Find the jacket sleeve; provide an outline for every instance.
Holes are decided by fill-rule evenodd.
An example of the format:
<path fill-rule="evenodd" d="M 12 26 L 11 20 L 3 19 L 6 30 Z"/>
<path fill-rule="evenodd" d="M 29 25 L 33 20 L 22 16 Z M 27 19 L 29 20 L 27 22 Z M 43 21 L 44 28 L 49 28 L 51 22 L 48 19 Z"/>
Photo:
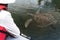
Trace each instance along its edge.
<path fill-rule="evenodd" d="M 10 12 L 2 10 L 0 13 L 0 25 L 5 27 L 7 31 L 8 32 L 12 35 L 17 37 L 18 36 L 20 35 L 20 31 L 16 24 L 15 24 Z"/>

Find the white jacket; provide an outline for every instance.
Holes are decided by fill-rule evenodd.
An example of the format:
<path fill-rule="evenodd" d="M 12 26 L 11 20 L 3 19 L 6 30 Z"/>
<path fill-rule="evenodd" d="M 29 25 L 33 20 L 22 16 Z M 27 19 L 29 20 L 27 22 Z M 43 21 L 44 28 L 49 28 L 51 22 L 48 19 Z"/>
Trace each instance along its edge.
<path fill-rule="evenodd" d="M 8 4 L 13 3 L 17 0 L 0 0 L 0 3 L 4 4 Z"/>
<path fill-rule="evenodd" d="M 20 30 L 19 29 L 14 22 L 12 16 L 11 18 L 11 13 L 7 11 L 3 10 L 1 10 L 0 13 L 0 26 L 2 26 L 6 28 L 6 30 L 14 36 L 16 36 L 14 37 L 20 36 Z"/>

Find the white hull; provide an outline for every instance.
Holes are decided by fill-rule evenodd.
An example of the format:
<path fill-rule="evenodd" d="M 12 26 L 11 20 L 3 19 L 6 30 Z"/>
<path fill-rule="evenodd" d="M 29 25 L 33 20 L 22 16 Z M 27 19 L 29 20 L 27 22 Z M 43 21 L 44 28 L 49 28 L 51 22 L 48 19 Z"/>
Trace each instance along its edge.
<path fill-rule="evenodd" d="M 8 36 L 6 40 L 30 40 L 21 36 L 14 38 L 13 38 L 9 36 L 9 38 Z"/>

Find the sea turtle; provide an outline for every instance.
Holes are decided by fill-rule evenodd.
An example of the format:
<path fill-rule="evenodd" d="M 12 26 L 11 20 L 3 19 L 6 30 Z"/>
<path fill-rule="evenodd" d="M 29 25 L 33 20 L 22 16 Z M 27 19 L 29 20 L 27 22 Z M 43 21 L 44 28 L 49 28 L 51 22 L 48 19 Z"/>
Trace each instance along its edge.
<path fill-rule="evenodd" d="M 54 25 L 58 22 L 57 21 L 53 15 L 49 13 L 34 13 L 36 14 L 27 13 L 27 14 L 32 16 L 32 18 L 31 18 L 26 21 L 25 22 L 25 28 L 27 28 L 29 24 L 33 21 L 35 22 L 37 26 L 42 28 L 47 27 L 50 25 Z"/>

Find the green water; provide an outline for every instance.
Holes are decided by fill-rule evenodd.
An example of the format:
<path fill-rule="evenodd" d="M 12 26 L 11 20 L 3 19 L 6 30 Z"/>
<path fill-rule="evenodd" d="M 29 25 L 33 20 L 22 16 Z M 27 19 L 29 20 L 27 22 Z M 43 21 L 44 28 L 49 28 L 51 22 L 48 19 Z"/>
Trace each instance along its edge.
<path fill-rule="evenodd" d="M 46 28 L 42 29 L 38 27 L 35 25 L 34 24 L 32 21 L 27 29 L 26 27 L 25 29 L 24 25 L 25 21 L 30 18 L 32 18 L 30 16 L 26 14 L 27 12 L 34 13 L 35 13 L 36 10 L 30 9 L 31 10 L 23 9 L 21 10 L 20 10 L 17 12 L 12 12 L 12 17 L 13 17 L 15 22 L 20 29 L 22 33 L 24 33 L 26 35 L 31 37 L 31 40 L 60 40 L 60 13 L 59 12 L 53 13 L 52 13 L 58 21 L 56 25 L 55 24 L 56 29 L 54 31 L 48 28 Z M 22 12 L 22 10 L 23 10 L 23 11 Z"/>
<path fill-rule="evenodd" d="M 36 9 L 35 8 L 33 9 L 25 9 L 19 8 L 19 10 L 13 11 L 15 10 L 10 10 L 12 14 L 12 16 L 15 22 L 20 29 L 22 33 L 24 33 L 26 35 L 31 37 L 31 40 L 60 40 L 60 13 L 58 12 L 50 13 L 54 15 L 57 20 L 57 24 L 55 25 L 56 29 L 54 30 L 52 30 L 48 28 L 44 28 L 42 29 L 38 27 L 35 25 L 34 24 L 32 21 L 29 26 L 27 27 L 29 28 L 25 28 L 24 24 L 27 19 L 31 18 L 32 17 L 26 14 L 29 13 L 35 13 Z M 60 1 L 58 0 L 53 0 L 56 5 L 55 7 L 58 8 L 60 8 L 60 3 L 59 5 Z"/>

